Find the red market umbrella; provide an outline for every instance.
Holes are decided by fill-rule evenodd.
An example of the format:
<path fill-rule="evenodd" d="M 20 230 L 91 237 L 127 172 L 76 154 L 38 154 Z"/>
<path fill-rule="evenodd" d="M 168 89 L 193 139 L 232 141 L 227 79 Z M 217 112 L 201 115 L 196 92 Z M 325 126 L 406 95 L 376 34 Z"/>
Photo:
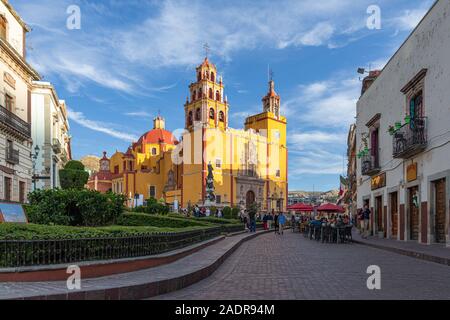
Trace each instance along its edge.
<path fill-rule="evenodd" d="M 329 212 L 344 213 L 345 211 L 345 210 L 342 206 L 334 205 L 336 204 L 327 203 L 329 204 L 324 204 L 317 208 L 317 211 L 322 212 Z"/>
<path fill-rule="evenodd" d="M 314 211 L 313 206 L 302 203 L 297 203 L 299 204 L 295 204 L 288 207 L 288 210 L 299 212 L 312 212 Z"/>

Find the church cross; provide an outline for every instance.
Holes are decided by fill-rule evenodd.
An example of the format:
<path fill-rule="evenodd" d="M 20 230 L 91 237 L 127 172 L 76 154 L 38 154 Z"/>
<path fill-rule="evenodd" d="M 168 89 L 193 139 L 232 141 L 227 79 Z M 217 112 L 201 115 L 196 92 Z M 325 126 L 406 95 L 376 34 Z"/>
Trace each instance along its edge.
<path fill-rule="evenodd" d="M 203 47 L 205 51 L 205 57 L 208 58 L 208 55 L 210 51 L 210 47 L 209 47 L 208 43 L 205 43 Z"/>

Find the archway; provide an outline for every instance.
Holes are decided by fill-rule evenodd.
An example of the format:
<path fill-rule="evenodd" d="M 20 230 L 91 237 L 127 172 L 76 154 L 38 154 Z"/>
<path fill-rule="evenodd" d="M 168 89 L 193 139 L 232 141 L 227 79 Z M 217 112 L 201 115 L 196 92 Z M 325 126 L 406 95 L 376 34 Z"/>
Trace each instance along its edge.
<path fill-rule="evenodd" d="M 250 190 L 250 191 L 247 192 L 246 197 L 246 204 L 247 208 L 251 205 L 255 203 L 256 201 L 256 197 L 254 192 Z"/>

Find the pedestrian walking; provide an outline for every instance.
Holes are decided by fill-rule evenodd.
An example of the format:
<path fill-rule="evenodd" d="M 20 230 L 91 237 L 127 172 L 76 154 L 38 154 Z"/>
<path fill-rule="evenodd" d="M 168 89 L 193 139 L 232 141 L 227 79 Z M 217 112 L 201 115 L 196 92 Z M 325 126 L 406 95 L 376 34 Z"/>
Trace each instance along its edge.
<path fill-rule="evenodd" d="M 243 216 L 243 220 L 244 226 L 246 231 L 249 230 L 248 219 L 246 215 Z"/>
<path fill-rule="evenodd" d="M 266 214 L 264 214 L 263 219 L 263 227 L 266 232 L 268 229 L 268 215 Z"/>
<path fill-rule="evenodd" d="M 278 234 L 284 235 L 283 234 L 283 230 L 284 226 L 286 223 L 286 216 L 282 213 L 284 212 L 280 212 L 278 219 Z"/>
<path fill-rule="evenodd" d="M 274 224 L 275 234 L 278 234 L 278 227 L 279 229 L 278 218 L 279 218 L 278 214 L 275 214 L 274 212 Z"/>
<path fill-rule="evenodd" d="M 370 218 L 371 212 L 368 206 L 369 205 L 364 205 L 363 216 L 363 232 L 362 236 L 365 240 L 369 235 L 369 230 Z"/>
<path fill-rule="evenodd" d="M 296 222 L 296 216 L 297 215 L 293 214 L 291 216 L 291 221 L 292 231 L 295 232 Z"/>

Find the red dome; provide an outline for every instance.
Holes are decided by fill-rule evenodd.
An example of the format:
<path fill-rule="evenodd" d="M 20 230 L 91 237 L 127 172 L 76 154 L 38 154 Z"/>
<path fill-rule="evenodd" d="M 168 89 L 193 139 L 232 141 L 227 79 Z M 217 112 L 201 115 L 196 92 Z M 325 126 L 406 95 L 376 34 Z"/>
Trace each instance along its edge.
<path fill-rule="evenodd" d="M 177 141 L 171 132 L 168 131 L 163 129 L 155 129 L 151 130 L 146 133 L 139 139 L 138 144 L 142 144 L 143 142 L 148 143 L 155 144 L 164 143 L 173 145 L 177 144 Z"/>

